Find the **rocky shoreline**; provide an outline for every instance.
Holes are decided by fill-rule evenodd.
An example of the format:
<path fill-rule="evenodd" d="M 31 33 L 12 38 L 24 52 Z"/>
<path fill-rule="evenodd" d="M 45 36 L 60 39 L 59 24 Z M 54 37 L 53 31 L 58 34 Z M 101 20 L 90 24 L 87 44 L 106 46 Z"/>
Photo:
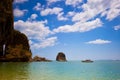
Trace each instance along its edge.
<path fill-rule="evenodd" d="M 21 57 L 17 58 L 17 57 L 12 58 L 8 57 L 10 58 L 6 57 L 0 57 L 0 62 L 52 62 L 52 60 L 46 59 L 48 58 L 37 56 L 33 56 L 35 57 L 28 59 L 30 60 L 25 60 L 27 59 L 22 57 L 20 58 Z M 66 62 L 67 61 L 66 58 L 65 54 L 63 52 L 59 52 L 56 57 L 56 61 L 61 62 Z M 12 56 L 12 55 L 11 54 L 11 56 Z"/>

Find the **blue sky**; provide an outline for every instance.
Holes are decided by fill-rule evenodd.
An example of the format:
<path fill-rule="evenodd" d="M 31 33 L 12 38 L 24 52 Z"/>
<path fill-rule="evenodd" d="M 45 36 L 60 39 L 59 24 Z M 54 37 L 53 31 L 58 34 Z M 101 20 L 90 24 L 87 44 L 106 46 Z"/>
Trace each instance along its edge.
<path fill-rule="evenodd" d="M 93 59 L 97 60 L 102 59 L 120 59 L 120 0 L 14 0 L 13 6 L 14 8 L 14 28 L 26 34 L 28 37 L 33 56 L 37 55 L 40 56 L 45 57 L 49 59 L 55 60 L 56 56 L 59 52 L 64 52 L 66 55 L 68 60 L 72 60 Z"/>

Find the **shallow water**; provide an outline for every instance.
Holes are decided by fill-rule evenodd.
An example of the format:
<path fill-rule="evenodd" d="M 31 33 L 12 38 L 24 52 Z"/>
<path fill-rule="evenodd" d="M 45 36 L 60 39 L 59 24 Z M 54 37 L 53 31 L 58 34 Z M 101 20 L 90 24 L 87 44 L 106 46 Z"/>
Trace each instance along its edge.
<path fill-rule="evenodd" d="M 120 80 L 120 61 L 96 61 L 92 63 L 83 63 L 79 61 L 73 61 L 63 62 L 59 62 L 53 61 L 55 62 L 33 62 L 29 63 L 23 62 L 16 62 L 0 63 L 0 80 Z"/>

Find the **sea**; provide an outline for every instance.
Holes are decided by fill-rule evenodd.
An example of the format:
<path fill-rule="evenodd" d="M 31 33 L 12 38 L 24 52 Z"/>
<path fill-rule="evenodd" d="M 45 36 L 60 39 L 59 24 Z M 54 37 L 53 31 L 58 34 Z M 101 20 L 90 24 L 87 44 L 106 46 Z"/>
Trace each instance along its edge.
<path fill-rule="evenodd" d="M 98 61 L 94 61 L 93 63 L 86 63 L 79 61 L 75 61 L 59 62 L 55 61 L 51 62 L 0 62 L 0 80 L 120 80 L 120 61 L 118 60 L 102 60 Z"/>

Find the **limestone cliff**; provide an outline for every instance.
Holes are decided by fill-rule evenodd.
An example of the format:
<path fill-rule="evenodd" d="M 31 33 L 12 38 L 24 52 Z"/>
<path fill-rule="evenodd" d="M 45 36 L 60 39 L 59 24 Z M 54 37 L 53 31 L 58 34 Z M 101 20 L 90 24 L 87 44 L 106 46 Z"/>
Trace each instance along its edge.
<path fill-rule="evenodd" d="M 13 0 L 0 0 L 0 56 L 2 56 L 4 55 L 3 52 L 4 54 L 3 49 L 3 44 L 4 46 L 7 42 L 12 43 L 13 33 L 13 29 L 14 31 L 13 26 L 13 13 L 12 4 Z"/>
<path fill-rule="evenodd" d="M 32 54 L 30 50 L 30 47 L 28 42 L 29 42 L 26 35 L 18 31 L 14 30 L 14 26 L 13 25 L 14 22 L 13 17 L 13 11 L 12 4 L 13 0 L 0 0 L 0 61 L 29 61 L 31 58 Z"/>
<path fill-rule="evenodd" d="M 5 53 L 5 57 L 9 62 L 9 60 L 12 61 L 29 61 L 31 58 L 32 54 L 30 50 L 30 48 L 27 37 L 26 36 L 26 35 L 18 31 L 14 30 L 13 39 L 13 43 L 9 43 L 11 44 L 7 43 L 6 46 L 5 51 L 6 55 Z"/>

